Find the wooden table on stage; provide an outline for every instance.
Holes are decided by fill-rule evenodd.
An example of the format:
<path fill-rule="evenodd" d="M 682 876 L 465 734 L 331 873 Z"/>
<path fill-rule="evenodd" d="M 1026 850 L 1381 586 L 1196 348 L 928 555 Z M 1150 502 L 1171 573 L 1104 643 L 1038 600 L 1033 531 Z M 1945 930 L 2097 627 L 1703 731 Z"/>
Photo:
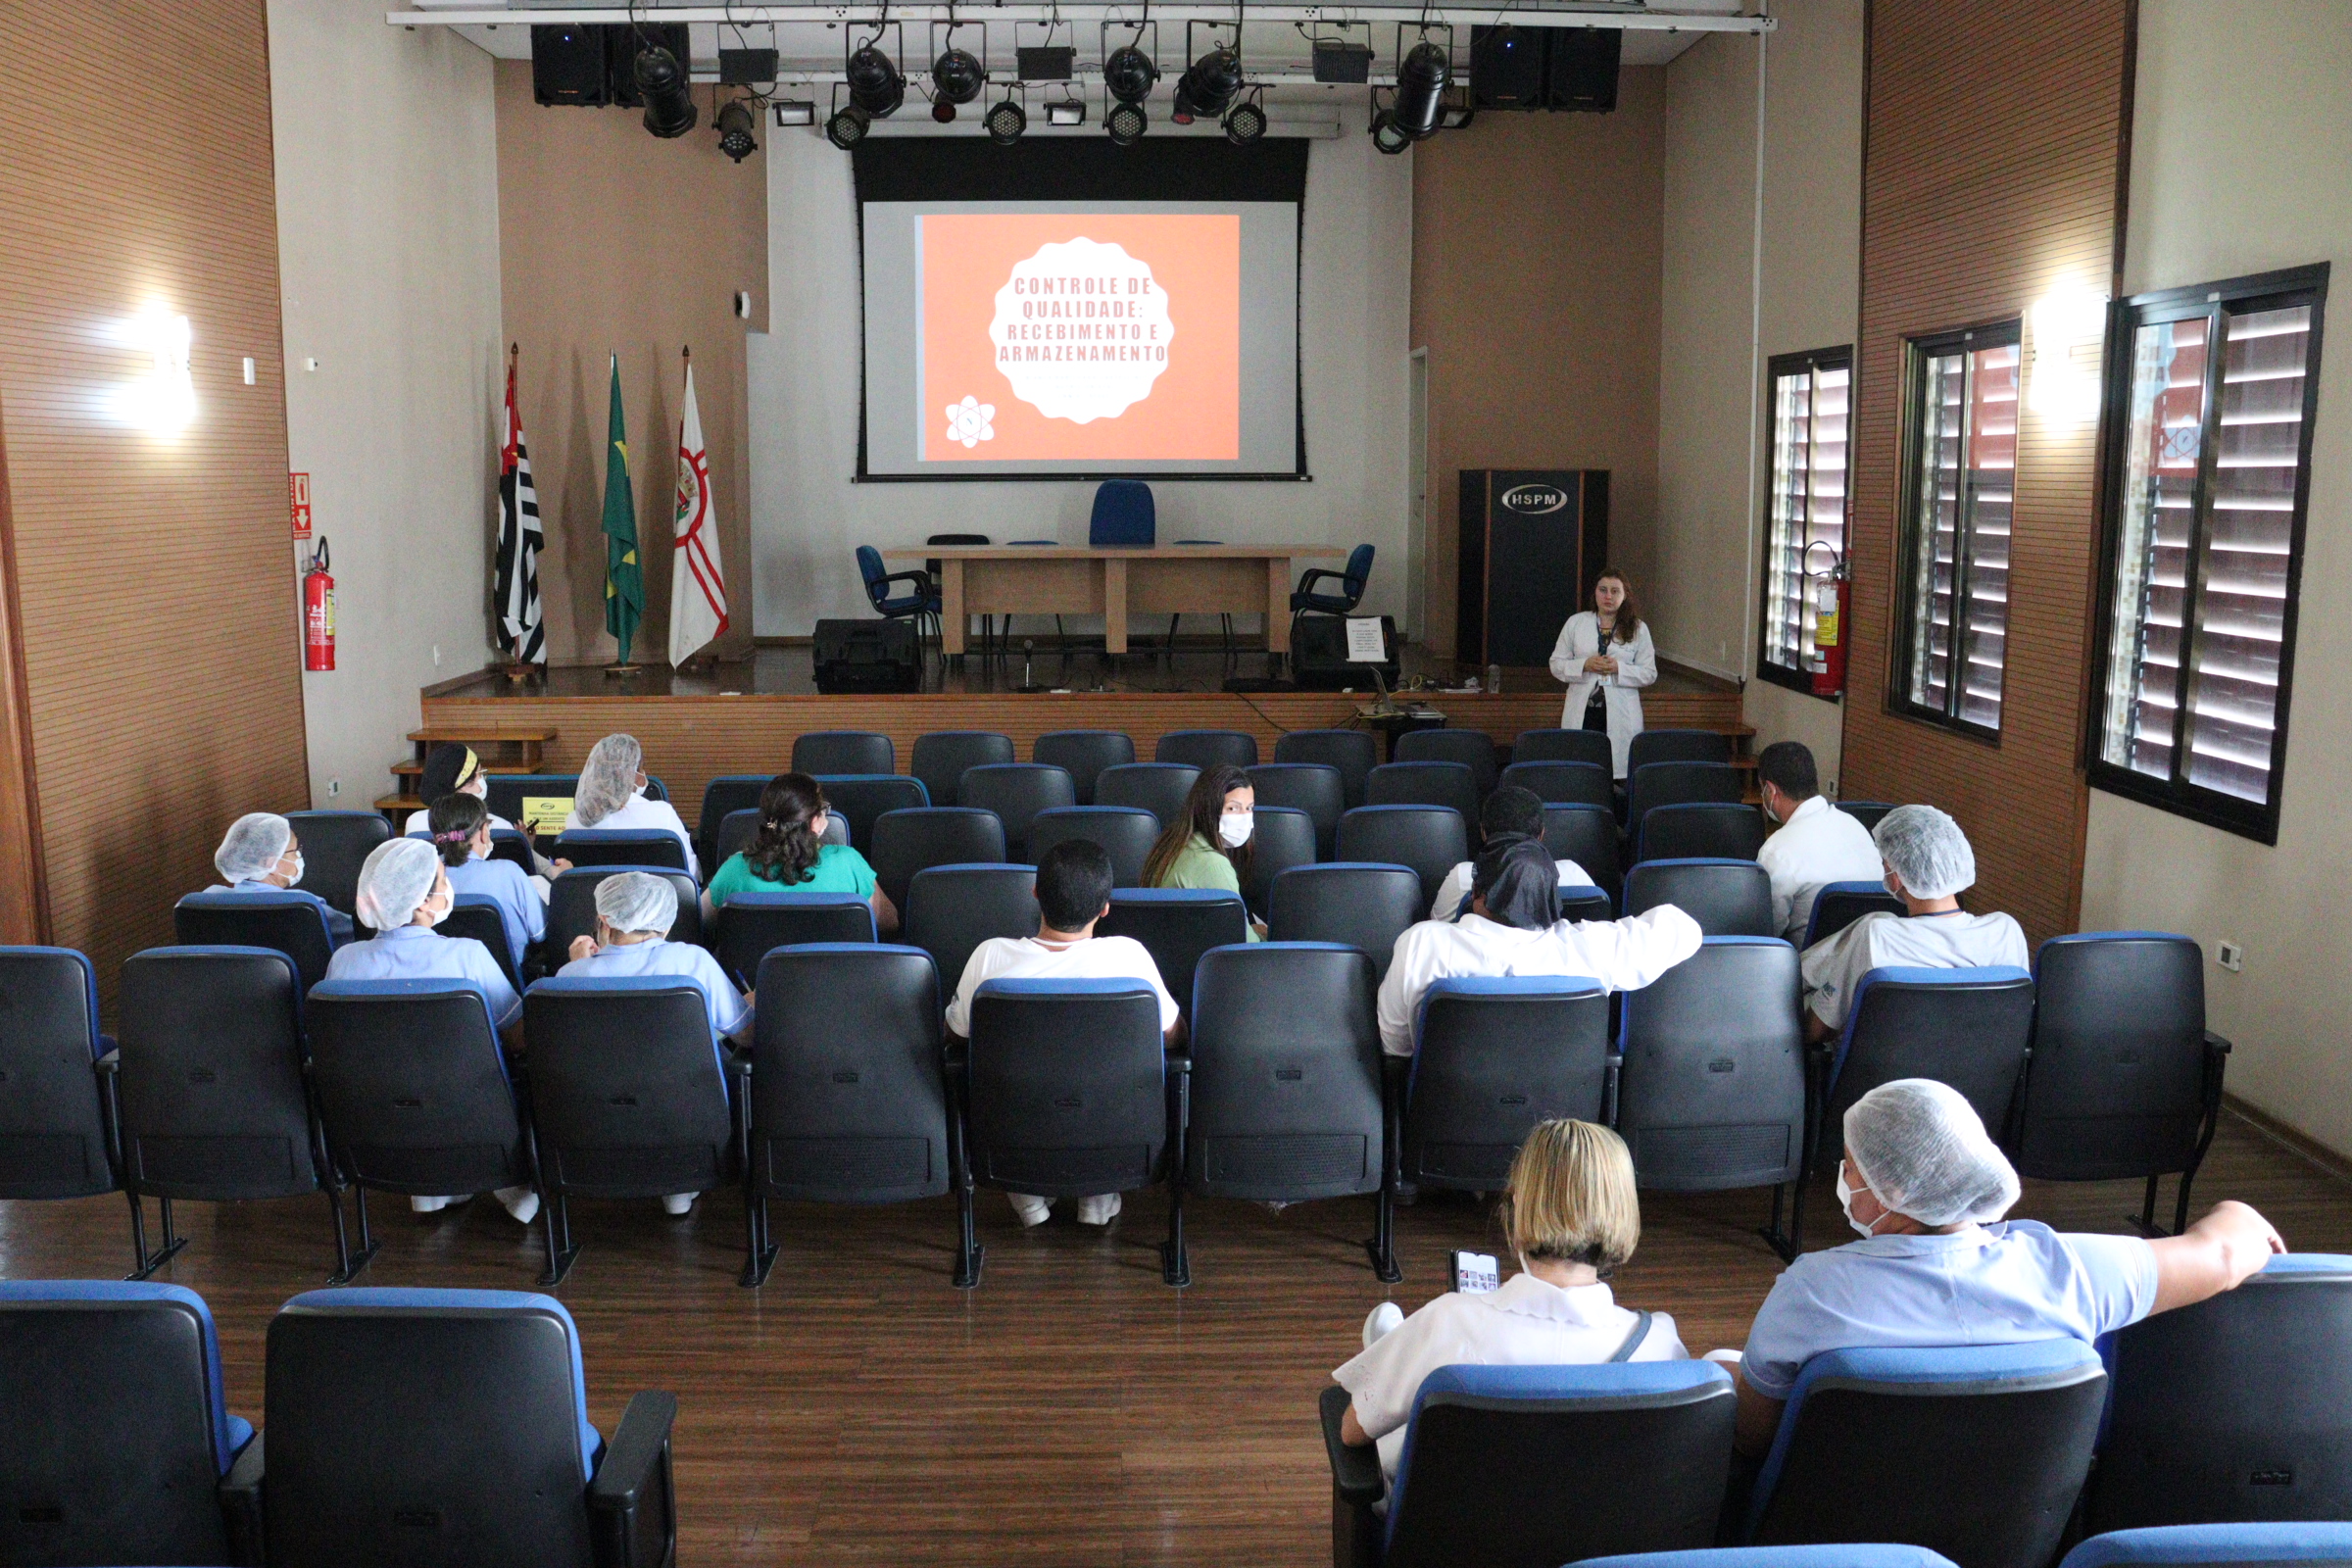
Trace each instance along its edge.
<path fill-rule="evenodd" d="M 1294 560 L 1339 558 L 1347 553 L 1334 547 L 1296 545 L 1219 545 L 1140 549 L 1105 549 L 1053 546 L 926 546 L 882 551 L 885 562 L 942 564 L 942 652 L 953 657 L 965 653 L 968 615 L 1023 613 L 1103 614 L 1107 653 L 1127 653 L 1130 613 L 1264 613 L 1269 653 L 1286 656 L 1290 650 L 1291 564 Z"/>

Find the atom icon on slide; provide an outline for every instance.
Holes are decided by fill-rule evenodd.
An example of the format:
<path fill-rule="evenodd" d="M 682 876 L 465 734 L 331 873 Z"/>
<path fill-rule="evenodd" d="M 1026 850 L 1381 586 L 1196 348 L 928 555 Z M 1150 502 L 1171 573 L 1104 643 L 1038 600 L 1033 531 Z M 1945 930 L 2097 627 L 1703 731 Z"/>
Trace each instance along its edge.
<path fill-rule="evenodd" d="M 994 405 L 978 403 L 973 396 L 967 395 L 958 403 L 949 405 L 946 410 L 948 422 L 947 439 L 960 443 L 968 450 L 994 437 L 992 421 L 996 411 Z"/>

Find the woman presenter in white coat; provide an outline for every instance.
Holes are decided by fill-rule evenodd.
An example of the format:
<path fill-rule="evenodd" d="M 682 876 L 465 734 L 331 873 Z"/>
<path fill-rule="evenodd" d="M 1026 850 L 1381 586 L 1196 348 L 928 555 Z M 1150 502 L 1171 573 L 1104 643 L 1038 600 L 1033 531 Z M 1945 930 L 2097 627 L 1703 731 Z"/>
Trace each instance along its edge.
<path fill-rule="evenodd" d="M 1549 662 L 1550 673 L 1568 686 L 1560 726 L 1606 732 L 1611 742 L 1613 776 L 1620 781 L 1626 777 L 1631 739 L 1644 728 L 1640 690 L 1658 679 L 1650 629 L 1640 618 L 1626 575 L 1611 567 L 1597 577 L 1593 591 L 1594 609 L 1572 615 L 1562 628 Z"/>

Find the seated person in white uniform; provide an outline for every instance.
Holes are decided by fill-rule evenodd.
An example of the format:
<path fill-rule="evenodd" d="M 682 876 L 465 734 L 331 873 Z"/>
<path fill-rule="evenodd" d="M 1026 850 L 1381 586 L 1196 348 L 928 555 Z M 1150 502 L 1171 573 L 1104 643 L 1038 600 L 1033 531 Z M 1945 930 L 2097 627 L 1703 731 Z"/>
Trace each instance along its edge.
<path fill-rule="evenodd" d="M 479 985 L 487 1000 L 491 1020 L 511 1049 L 519 1050 L 522 1003 L 490 952 L 477 939 L 441 937 L 434 929 L 454 907 L 455 894 L 430 844 L 404 837 L 376 846 L 362 866 L 355 903 L 362 920 L 377 932 L 372 940 L 348 945 L 335 953 L 324 975 L 327 981 L 407 980 L 432 979 Z M 516 1220 L 527 1225 L 539 1210 L 539 1198 L 526 1183 L 498 1191 L 500 1200 Z M 452 1197 L 413 1197 L 413 1209 L 431 1213 L 450 1205 Z"/>
<path fill-rule="evenodd" d="M 600 881 L 596 894 L 598 934 L 574 938 L 560 976 L 566 978 L 607 979 L 640 975 L 678 976 L 690 981 L 703 993 L 714 1046 L 725 1037 L 748 1046 L 754 1026 L 753 999 L 736 991 L 713 956 L 702 947 L 666 939 L 678 915 L 677 894 L 667 878 L 645 872 L 624 872 Z M 666 1195 L 662 1205 L 672 1216 L 688 1213 L 698 1193 Z"/>
<path fill-rule="evenodd" d="M 429 808 L 451 794 L 466 795 L 486 803 L 488 782 L 475 753 L 458 743 L 439 743 L 430 749 L 420 771 L 417 794 L 428 809 L 412 812 L 404 829 L 405 836 L 429 837 L 433 831 L 428 818 Z M 543 903 L 549 898 L 548 878 L 570 865 L 567 860 L 551 860 L 530 848 L 527 833 L 524 840 L 531 858 L 535 892 Z M 492 812 L 486 818 L 492 830 L 517 831 L 515 824 Z"/>
<path fill-rule="evenodd" d="M 1800 949 L 1820 891 L 1832 882 L 1878 881 L 1884 875 L 1880 856 L 1868 828 L 1820 794 L 1814 757 L 1803 744 L 1787 740 L 1767 747 L 1757 760 L 1763 808 L 1778 826 L 1758 852 L 1757 860 L 1770 876 L 1775 931 Z"/>
<path fill-rule="evenodd" d="M 1845 1111 L 1838 1194 L 1849 1223 L 1863 1240 L 1802 1255 L 1782 1274 L 1757 1313 L 1738 1367 L 1738 1448 L 1752 1457 L 1768 1451 L 1798 1374 L 1809 1357 L 1837 1348 L 1951 1347 L 2075 1339 L 2086 1344 L 2153 1313 L 2188 1305 L 2234 1288 L 2286 1247 L 2258 1212 L 2237 1201 L 2222 1201 L 2180 1236 L 2144 1240 L 2132 1236 L 2059 1234 L 2037 1221 L 2000 1219 L 2020 1197 L 2018 1177 L 1963 1096 L 1946 1085 L 1922 1078 L 1881 1084 Z"/>
<path fill-rule="evenodd" d="M 1416 1014 L 1425 992 L 1440 979 L 1487 976 L 1583 976 L 1610 991 L 1641 989 L 1696 952 L 1703 936 L 1695 920 L 1670 904 L 1622 920 L 1570 922 L 1559 918 L 1557 866 L 1539 841 L 1513 840 L 1487 847 L 1475 863 L 1470 911 L 1458 921 L 1422 921 L 1400 935 L 1378 994 L 1378 1022 L 1386 1054 L 1406 1058 L 1414 1054 Z"/>
<path fill-rule="evenodd" d="M 534 879 L 510 860 L 491 858 L 491 818 L 481 799 L 460 792 L 442 796 L 427 813 L 430 844 L 438 856 L 454 894 L 478 894 L 498 904 L 511 960 L 519 974 L 527 945 L 544 937 L 546 914 L 545 894 L 533 890 Z"/>
<path fill-rule="evenodd" d="M 962 1039 L 969 1036 L 973 997 L 982 984 L 991 979 L 1132 979 L 1149 985 L 1157 1000 L 1163 1036 L 1172 1047 L 1181 1039 L 1180 1008 L 1162 982 L 1151 954 L 1132 937 L 1095 937 L 1095 926 L 1107 912 L 1115 875 L 1107 853 L 1090 840 L 1067 840 L 1050 849 L 1038 863 L 1034 890 L 1041 915 L 1038 935 L 1028 938 L 991 938 L 979 944 L 970 955 L 944 1018 L 949 1032 Z M 1122 1210 L 1120 1194 L 1089 1196 L 1081 1200 L 1077 1219 L 1086 1225 L 1105 1225 Z M 1040 1226 L 1049 1217 L 1051 1200 L 1041 1196 L 1006 1194 L 1024 1227 Z"/>
<path fill-rule="evenodd" d="M 216 853 L 215 865 L 226 884 L 207 891 L 248 894 L 293 891 L 317 906 L 324 916 L 333 946 L 338 947 L 354 939 L 353 919 L 312 893 L 298 889 L 305 868 L 299 841 L 286 817 L 272 813 L 257 812 L 244 815 L 232 824 Z"/>
<path fill-rule="evenodd" d="M 1871 969 L 1887 966 L 1938 967 L 2030 966 L 2031 957 L 2022 927 L 2008 913 L 1971 914 L 1961 909 L 1956 897 L 1977 879 L 1973 849 L 1953 818 L 1932 806 L 1905 805 L 1887 813 L 1873 835 L 1884 867 L 1884 886 L 1906 905 L 1906 916 L 1877 910 L 1804 951 L 1800 965 L 1805 1004 L 1805 1039 L 1811 1044 L 1835 1038 L 1843 1028 L 1856 987 Z"/>
<path fill-rule="evenodd" d="M 642 751 L 635 737 L 614 733 L 596 742 L 584 763 L 575 790 L 573 809 L 566 817 L 562 830 L 587 829 L 606 830 L 660 829 L 676 836 L 684 853 L 684 870 L 699 881 L 699 867 L 691 836 L 670 803 L 648 799 L 644 794 L 648 781 L 642 769 Z"/>
<path fill-rule="evenodd" d="M 1501 786 L 1493 791 L 1480 808 L 1480 828 L 1485 845 L 1491 847 L 1504 838 L 1543 840 L 1545 804 L 1533 792 L 1517 786 Z M 1467 860 L 1456 864 L 1443 881 L 1428 917 L 1433 920 L 1455 920 L 1467 913 L 1475 863 Z M 1564 890 L 1595 887 L 1592 877 L 1574 859 L 1556 859 L 1558 886 Z"/>
<path fill-rule="evenodd" d="M 1332 1373 L 1352 1398 L 1340 1424 L 1343 1442 L 1359 1446 L 1377 1442 L 1385 1479 L 1393 1486 L 1416 1394 L 1429 1373 L 1447 1365 L 1581 1365 L 1612 1361 L 1688 1359 L 1673 1319 L 1665 1313 L 1645 1314 L 1617 1305 L 1605 1278 L 1631 1258 L 1640 1238 L 1640 1217 L 1633 1161 L 1621 1138 L 1609 1128 L 1557 1118 L 1532 1128 L 1512 1165 L 1500 1216 L 1521 1270 L 1491 1294 L 1443 1294 L 1405 1318 L 1394 1302 L 1381 1302 L 1363 1324 L 1363 1351 Z"/>

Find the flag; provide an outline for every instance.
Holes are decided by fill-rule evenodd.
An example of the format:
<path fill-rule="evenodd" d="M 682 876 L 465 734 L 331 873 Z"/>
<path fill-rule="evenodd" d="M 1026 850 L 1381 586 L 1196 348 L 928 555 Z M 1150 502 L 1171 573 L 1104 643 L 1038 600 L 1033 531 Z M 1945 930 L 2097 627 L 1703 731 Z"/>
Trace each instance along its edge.
<path fill-rule="evenodd" d="M 510 658 L 519 662 L 544 662 L 546 659 L 537 565 L 544 536 L 515 397 L 516 368 L 511 358 L 507 384 L 505 443 L 501 458 L 499 533 L 494 587 L 500 619 L 501 645 Z"/>
<path fill-rule="evenodd" d="M 690 360 L 686 366 L 681 429 L 677 456 L 669 638 L 669 661 L 675 667 L 728 628 L 729 618 L 710 486 L 709 459 L 701 427 Z"/>
<path fill-rule="evenodd" d="M 606 625 L 619 646 L 615 663 L 628 664 L 633 641 L 644 612 L 644 589 L 638 548 L 620 382 L 616 355 L 612 356 L 609 405 L 609 428 L 602 528 L 608 539 L 606 596 Z"/>

